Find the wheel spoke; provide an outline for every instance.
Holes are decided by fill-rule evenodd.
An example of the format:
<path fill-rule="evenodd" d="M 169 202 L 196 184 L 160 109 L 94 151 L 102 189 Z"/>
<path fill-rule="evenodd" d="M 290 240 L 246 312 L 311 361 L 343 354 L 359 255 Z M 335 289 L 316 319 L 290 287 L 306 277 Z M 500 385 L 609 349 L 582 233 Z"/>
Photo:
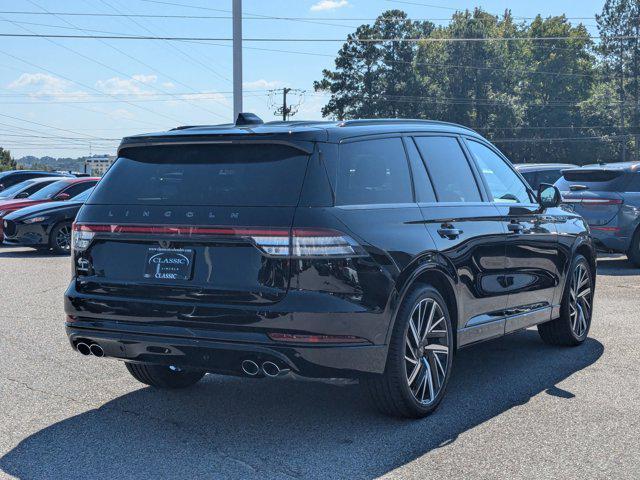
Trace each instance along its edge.
<path fill-rule="evenodd" d="M 417 362 L 417 363 L 410 375 L 409 374 L 408 381 L 410 387 L 411 387 L 422 368 L 422 362 Z"/>

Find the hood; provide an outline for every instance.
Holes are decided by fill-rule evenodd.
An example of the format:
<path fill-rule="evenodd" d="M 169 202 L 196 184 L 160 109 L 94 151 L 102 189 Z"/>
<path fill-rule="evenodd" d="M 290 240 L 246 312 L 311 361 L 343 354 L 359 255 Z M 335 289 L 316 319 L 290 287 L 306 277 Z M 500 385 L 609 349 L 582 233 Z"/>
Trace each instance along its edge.
<path fill-rule="evenodd" d="M 48 214 L 55 213 L 66 210 L 78 210 L 83 204 L 83 202 L 63 201 L 59 201 L 55 202 L 49 202 L 41 203 L 25 207 L 6 215 L 5 218 L 9 220 L 15 220 L 40 214 Z"/>
<path fill-rule="evenodd" d="M 41 203 L 48 202 L 48 200 L 31 200 L 27 199 L 16 199 L 1 201 L 0 204 L 0 211 L 7 210 L 14 210 Z"/>

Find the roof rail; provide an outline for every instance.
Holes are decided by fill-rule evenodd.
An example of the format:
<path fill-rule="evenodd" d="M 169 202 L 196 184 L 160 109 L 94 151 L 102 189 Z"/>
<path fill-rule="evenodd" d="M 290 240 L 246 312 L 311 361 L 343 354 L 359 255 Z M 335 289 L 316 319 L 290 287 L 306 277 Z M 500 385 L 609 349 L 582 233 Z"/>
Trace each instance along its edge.
<path fill-rule="evenodd" d="M 379 119 L 363 119 L 345 120 L 338 123 L 339 126 L 361 126 L 381 124 L 420 124 L 431 125 L 435 124 L 459 127 L 470 131 L 474 131 L 470 128 L 459 124 L 435 120 L 423 119 L 404 119 L 383 118 Z"/>

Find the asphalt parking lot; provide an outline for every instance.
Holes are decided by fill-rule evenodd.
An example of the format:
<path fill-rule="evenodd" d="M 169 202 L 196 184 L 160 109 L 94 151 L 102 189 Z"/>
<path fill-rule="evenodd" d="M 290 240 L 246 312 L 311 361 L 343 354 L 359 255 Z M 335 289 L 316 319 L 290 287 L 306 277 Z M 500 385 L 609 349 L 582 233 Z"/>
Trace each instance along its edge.
<path fill-rule="evenodd" d="M 533 329 L 459 352 L 449 392 L 437 413 L 419 422 L 389 419 L 375 412 L 357 385 L 346 383 L 297 382 L 288 379 L 256 380 L 210 376 L 192 389 L 176 392 L 161 392 L 134 382 L 120 362 L 83 357 L 71 350 L 64 335 L 62 295 L 69 279 L 69 258 L 44 255 L 26 249 L 0 248 L 0 477 L 28 479 L 85 478 L 431 478 L 640 478 L 640 272 L 621 258 L 600 259 L 595 311 L 590 339 L 580 348 L 567 349 L 545 346 Z"/>

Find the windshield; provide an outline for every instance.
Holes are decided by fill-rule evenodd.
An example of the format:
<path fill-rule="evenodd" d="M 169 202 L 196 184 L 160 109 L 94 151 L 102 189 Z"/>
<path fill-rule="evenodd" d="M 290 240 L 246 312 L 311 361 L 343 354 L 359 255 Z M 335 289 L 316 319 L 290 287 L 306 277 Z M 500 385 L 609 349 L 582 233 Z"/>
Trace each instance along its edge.
<path fill-rule="evenodd" d="M 53 198 L 57 194 L 64 188 L 69 185 L 69 181 L 64 180 L 53 183 L 47 186 L 36 192 L 29 197 L 30 200 L 48 200 Z"/>
<path fill-rule="evenodd" d="M 13 198 L 14 195 L 18 193 L 25 188 L 34 183 L 31 179 L 26 181 L 22 182 L 7 188 L 0 192 L 0 198 Z"/>
<path fill-rule="evenodd" d="M 213 205 L 222 206 L 295 206 L 298 202 L 306 168 L 308 156 L 299 150 L 284 144 L 222 144 L 154 146 L 142 148 L 130 148 L 118 159 L 103 178 L 90 200 L 91 204 L 199 206 Z"/>

